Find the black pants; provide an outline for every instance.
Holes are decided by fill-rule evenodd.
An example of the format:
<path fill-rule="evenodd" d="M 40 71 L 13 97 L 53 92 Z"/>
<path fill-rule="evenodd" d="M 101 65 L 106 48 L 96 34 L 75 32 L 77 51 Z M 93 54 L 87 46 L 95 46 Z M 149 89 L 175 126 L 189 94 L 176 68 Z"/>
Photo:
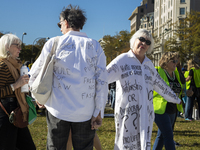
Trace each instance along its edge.
<path fill-rule="evenodd" d="M 28 127 L 22 128 L 18 128 L 14 126 L 14 125 L 10 123 L 8 117 L 1 107 L 0 108 L 0 150 L 36 150 L 36 148 L 33 141 L 30 133 Z M 11 102 L 9 101 L 1 101 L 1 102 L 6 110 L 10 115 L 10 112 L 16 108 L 17 108 L 18 102 L 17 104 L 17 100 Z"/>

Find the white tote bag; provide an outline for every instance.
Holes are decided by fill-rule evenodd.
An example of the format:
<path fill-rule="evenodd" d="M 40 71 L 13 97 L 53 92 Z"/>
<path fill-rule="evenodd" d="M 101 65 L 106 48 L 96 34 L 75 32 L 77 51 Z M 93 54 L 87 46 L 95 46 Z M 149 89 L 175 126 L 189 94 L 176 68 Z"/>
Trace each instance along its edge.
<path fill-rule="evenodd" d="M 50 95 L 52 90 L 53 76 L 53 70 L 55 55 L 55 50 L 56 50 L 59 39 L 59 36 L 58 36 L 54 39 L 54 43 L 50 53 L 48 55 L 45 62 L 44 63 L 41 70 L 35 80 L 32 84 L 30 88 L 31 93 L 33 98 L 39 102 L 41 104 L 45 104 L 47 101 Z"/>

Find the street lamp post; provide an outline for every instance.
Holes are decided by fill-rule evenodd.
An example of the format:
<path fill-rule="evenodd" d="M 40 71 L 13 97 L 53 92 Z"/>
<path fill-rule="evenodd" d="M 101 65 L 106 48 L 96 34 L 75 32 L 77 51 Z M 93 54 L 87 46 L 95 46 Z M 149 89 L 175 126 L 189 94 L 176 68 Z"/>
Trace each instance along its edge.
<path fill-rule="evenodd" d="M 25 31 L 22 36 L 22 50 L 23 48 L 23 39 L 24 35 L 28 35 L 27 34 Z"/>
<path fill-rule="evenodd" d="M 46 40 L 51 39 L 49 37 L 43 38 L 44 37 L 40 37 L 36 38 L 33 42 L 32 47 L 32 51 L 31 64 L 33 61 L 33 47 L 35 42 L 39 39 L 48 39 Z"/>

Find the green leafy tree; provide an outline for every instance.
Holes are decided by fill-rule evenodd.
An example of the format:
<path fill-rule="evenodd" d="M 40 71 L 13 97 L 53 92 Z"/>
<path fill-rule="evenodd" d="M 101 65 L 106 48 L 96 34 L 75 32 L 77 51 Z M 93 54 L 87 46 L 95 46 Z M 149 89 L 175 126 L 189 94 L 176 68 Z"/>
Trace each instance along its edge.
<path fill-rule="evenodd" d="M 102 41 L 101 44 L 102 47 L 104 51 L 107 58 L 107 64 L 108 64 L 118 55 L 124 52 L 127 52 L 130 48 L 129 41 L 132 34 L 127 31 L 120 31 L 120 32 L 113 36 L 107 35 L 104 36 Z"/>
<path fill-rule="evenodd" d="M 32 52 L 31 51 L 32 45 L 24 45 L 23 43 L 22 48 L 22 49 L 20 53 L 19 57 L 22 62 L 29 61 L 31 61 L 31 54 Z"/>
<path fill-rule="evenodd" d="M 40 54 L 43 47 L 47 40 L 45 39 L 47 38 L 42 38 L 38 40 L 35 45 L 24 45 L 23 43 L 22 48 L 20 55 L 20 60 L 23 62 L 27 61 L 34 62 Z"/>
<path fill-rule="evenodd" d="M 44 45 L 47 41 L 47 38 L 42 38 L 40 39 L 36 42 L 36 43 L 34 47 L 35 47 L 34 54 L 35 61 L 37 58 L 38 58 L 41 52 Z"/>

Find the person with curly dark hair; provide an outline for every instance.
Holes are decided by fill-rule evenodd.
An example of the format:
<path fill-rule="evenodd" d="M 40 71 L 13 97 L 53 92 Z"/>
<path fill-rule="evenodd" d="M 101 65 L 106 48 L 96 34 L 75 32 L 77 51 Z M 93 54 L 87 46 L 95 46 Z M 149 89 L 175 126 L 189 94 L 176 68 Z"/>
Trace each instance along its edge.
<path fill-rule="evenodd" d="M 66 148 L 70 130 L 71 128 L 72 142 L 74 150 L 93 150 L 93 141 L 95 134 L 95 130 L 101 126 L 104 114 L 105 100 L 107 99 L 108 91 L 106 65 L 106 58 L 103 50 L 98 42 L 90 38 L 84 33 L 79 31 L 83 28 L 86 21 L 85 12 L 77 6 L 70 5 L 61 12 L 58 25 L 61 29 L 63 36 L 60 36 L 55 54 L 56 60 L 54 64 L 52 92 L 50 96 L 45 104 L 46 110 L 48 130 L 47 141 L 47 150 L 65 150 Z M 31 85 L 39 73 L 47 55 L 50 52 L 54 42 L 55 38 L 51 38 L 44 46 L 41 54 L 33 65 L 29 73 L 31 75 L 29 84 Z M 40 107 L 42 106 L 37 102 Z"/>

